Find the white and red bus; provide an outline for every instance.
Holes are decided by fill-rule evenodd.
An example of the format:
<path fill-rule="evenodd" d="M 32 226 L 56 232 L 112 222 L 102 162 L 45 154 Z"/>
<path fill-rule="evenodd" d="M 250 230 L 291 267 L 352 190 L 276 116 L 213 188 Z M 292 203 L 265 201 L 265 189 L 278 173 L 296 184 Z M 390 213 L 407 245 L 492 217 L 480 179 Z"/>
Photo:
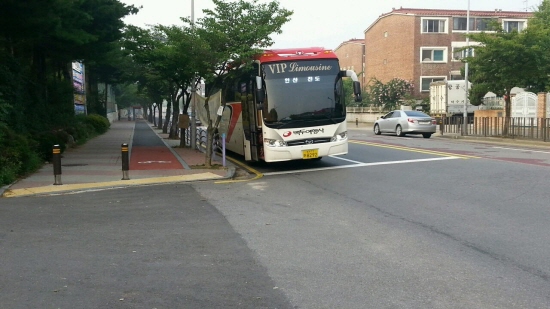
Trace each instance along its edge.
<path fill-rule="evenodd" d="M 220 134 L 226 135 L 226 149 L 244 156 L 246 161 L 259 161 L 272 162 L 302 159 L 319 159 L 325 156 L 346 154 L 348 150 L 348 139 L 346 121 L 346 100 L 351 98 L 351 94 L 344 93 L 342 77 L 352 77 L 355 101 L 361 101 L 360 86 L 356 74 L 352 71 L 341 71 L 337 56 L 333 51 L 318 47 L 266 50 L 254 63 L 252 73 L 236 85 L 232 94 L 237 102 L 227 101 L 218 130 Z"/>

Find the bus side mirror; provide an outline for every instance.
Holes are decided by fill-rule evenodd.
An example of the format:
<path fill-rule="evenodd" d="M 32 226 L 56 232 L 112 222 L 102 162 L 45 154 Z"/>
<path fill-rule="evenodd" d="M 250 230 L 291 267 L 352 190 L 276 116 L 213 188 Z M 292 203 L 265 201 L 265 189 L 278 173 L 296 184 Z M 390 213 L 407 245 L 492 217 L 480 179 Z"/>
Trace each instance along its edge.
<path fill-rule="evenodd" d="M 262 79 L 260 76 L 256 76 L 256 99 L 257 103 L 262 104 L 265 100 L 265 95 L 266 97 L 265 90 L 262 86 Z"/>
<path fill-rule="evenodd" d="M 360 82 L 356 81 L 354 81 L 353 84 L 353 89 L 355 97 L 355 102 L 360 102 L 362 101 L 361 92 Z"/>

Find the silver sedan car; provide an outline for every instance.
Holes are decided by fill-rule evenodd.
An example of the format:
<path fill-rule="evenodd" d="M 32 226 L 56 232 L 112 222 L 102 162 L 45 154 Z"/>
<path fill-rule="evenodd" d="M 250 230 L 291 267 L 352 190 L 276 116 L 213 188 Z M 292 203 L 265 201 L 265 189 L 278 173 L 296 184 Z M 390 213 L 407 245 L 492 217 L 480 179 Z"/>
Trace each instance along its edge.
<path fill-rule="evenodd" d="M 425 138 L 430 138 L 432 134 L 436 132 L 436 120 L 423 112 L 410 110 L 394 110 L 379 118 L 374 124 L 374 134 L 379 135 L 382 133 L 394 133 L 399 136 L 403 136 L 406 134 L 421 134 Z"/>

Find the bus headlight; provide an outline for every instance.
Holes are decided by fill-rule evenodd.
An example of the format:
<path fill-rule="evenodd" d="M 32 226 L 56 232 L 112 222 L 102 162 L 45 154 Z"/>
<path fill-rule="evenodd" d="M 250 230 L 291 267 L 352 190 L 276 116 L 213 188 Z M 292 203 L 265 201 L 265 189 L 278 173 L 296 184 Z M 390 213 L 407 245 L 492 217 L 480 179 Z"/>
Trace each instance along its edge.
<path fill-rule="evenodd" d="M 333 136 L 331 140 L 333 142 L 345 140 L 347 139 L 347 131 L 346 131 L 339 133 Z"/>
<path fill-rule="evenodd" d="M 287 146 L 286 142 L 283 140 L 279 140 L 264 138 L 264 143 L 266 146 L 273 147 L 282 147 Z"/>

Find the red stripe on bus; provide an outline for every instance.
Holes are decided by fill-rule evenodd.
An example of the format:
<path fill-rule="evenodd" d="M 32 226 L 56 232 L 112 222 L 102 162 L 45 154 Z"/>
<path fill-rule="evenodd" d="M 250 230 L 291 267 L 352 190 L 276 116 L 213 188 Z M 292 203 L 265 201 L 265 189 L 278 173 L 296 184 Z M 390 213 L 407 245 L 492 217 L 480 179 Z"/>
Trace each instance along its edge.
<path fill-rule="evenodd" d="M 229 106 L 231 109 L 230 121 L 229 125 L 228 132 L 227 140 L 231 140 L 231 137 L 236 126 L 238 119 L 242 112 L 242 106 L 239 102 L 235 104 L 230 104 Z"/>

